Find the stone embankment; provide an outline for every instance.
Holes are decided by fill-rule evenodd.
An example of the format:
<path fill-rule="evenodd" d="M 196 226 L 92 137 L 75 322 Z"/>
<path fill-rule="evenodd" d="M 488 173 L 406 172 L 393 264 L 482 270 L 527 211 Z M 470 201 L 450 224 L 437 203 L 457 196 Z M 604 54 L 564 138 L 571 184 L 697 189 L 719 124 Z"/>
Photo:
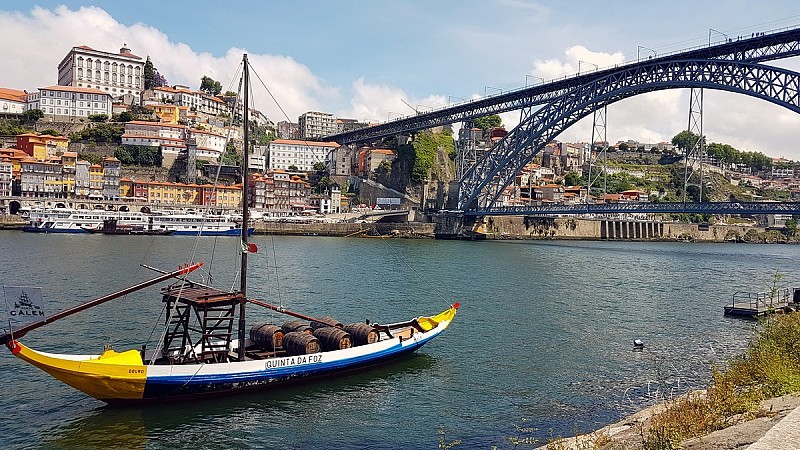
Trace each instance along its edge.
<path fill-rule="evenodd" d="M 483 225 L 476 230 L 486 234 L 487 239 L 543 239 L 566 240 L 570 239 L 609 240 L 630 240 L 643 241 L 656 240 L 710 242 L 785 242 L 779 232 L 769 231 L 762 227 L 739 225 L 720 225 L 637 220 L 523 217 L 517 216 L 492 216 L 485 219 Z"/>
<path fill-rule="evenodd" d="M 0 214 L 0 230 L 11 229 L 20 229 L 27 223 L 16 215 L 6 215 Z"/>
<path fill-rule="evenodd" d="M 385 236 L 411 238 L 434 238 L 434 224 L 430 223 L 305 223 L 279 222 L 262 222 L 255 224 L 254 234 L 264 234 L 310 236 L 334 236 L 345 237 L 368 236 Z"/>

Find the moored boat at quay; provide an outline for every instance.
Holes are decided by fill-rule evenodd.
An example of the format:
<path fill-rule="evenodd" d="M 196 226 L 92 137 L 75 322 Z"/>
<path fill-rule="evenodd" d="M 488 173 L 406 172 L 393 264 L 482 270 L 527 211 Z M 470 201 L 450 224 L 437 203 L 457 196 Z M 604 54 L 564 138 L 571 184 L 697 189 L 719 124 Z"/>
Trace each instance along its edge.
<path fill-rule="evenodd" d="M 35 209 L 30 212 L 28 225 L 22 228 L 22 231 L 40 233 L 88 233 L 87 229 L 96 229 L 103 226 L 105 220 L 116 220 L 118 225 L 133 226 L 146 226 L 148 222 L 147 216 L 142 212 L 122 211 L 90 210 L 80 210 L 68 208 L 53 208 L 49 209 Z"/>
<path fill-rule="evenodd" d="M 224 214 L 217 215 L 211 214 L 186 213 L 175 211 L 157 211 L 153 213 L 147 213 L 128 211 L 80 210 L 67 208 L 37 209 L 30 212 L 28 225 L 21 229 L 26 232 L 45 233 L 81 233 L 102 232 L 105 222 L 114 221 L 115 229 L 142 231 L 137 233 L 113 232 L 105 234 L 161 234 L 201 236 L 238 236 L 241 232 L 241 220 L 237 221 L 235 216 Z M 253 228 L 248 228 L 248 234 L 252 234 Z"/>
<path fill-rule="evenodd" d="M 171 230 L 173 235 L 208 236 L 240 236 L 242 227 L 241 222 L 235 216 L 228 214 L 209 214 L 187 213 L 172 211 L 154 211 L 150 217 L 152 218 L 154 229 Z M 248 228 L 248 234 L 252 234 L 254 228 Z"/>

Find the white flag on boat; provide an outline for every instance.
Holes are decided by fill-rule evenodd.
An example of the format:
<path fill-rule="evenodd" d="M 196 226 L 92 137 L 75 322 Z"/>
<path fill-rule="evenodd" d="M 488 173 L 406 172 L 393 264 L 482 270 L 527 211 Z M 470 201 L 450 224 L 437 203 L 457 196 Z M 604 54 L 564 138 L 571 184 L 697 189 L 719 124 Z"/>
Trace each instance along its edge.
<path fill-rule="evenodd" d="M 41 288 L 35 287 L 25 287 L 3 286 L 3 291 L 7 315 L 7 321 L 12 327 L 18 325 L 41 321 L 45 319 L 44 302 Z"/>

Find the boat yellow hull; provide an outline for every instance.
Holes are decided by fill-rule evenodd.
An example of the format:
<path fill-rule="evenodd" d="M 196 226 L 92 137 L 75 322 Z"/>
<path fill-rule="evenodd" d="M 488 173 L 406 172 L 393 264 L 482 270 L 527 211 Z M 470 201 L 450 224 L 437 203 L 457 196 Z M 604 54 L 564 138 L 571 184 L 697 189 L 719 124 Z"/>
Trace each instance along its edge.
<path fill-rule="evenodd" d="M 44 371 L 60 381 L 93 397 L 102 400 L 127 399 L 125 400 L 141 399 L 143 396 L 148 367 L 143 365 L 141 357 L 136 349 L 121 353 L 110 351 L 98 356 L 79 357 L 84 359 L 75 359 L 67 358 L 63 355 L 51 355 L 33 350 L 16 341 L 12 341 L 9 345 L 13 354 Z"/>

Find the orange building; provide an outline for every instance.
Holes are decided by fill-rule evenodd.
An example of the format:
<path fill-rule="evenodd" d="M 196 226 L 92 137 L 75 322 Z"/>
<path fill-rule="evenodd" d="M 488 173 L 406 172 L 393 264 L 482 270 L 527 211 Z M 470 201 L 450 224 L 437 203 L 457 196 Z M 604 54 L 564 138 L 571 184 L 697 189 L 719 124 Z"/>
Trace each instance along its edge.
<path fill-rule="evenodd" d="M 17 141 L 16 148 L 20 149 L 30 156 L 38 160 L 43 160 L 48 157 L 59 156 L 68 150 L 69 138 L 61 136 L 40 135 L 32 133 L 21 134 L 16 136 Z"/>

